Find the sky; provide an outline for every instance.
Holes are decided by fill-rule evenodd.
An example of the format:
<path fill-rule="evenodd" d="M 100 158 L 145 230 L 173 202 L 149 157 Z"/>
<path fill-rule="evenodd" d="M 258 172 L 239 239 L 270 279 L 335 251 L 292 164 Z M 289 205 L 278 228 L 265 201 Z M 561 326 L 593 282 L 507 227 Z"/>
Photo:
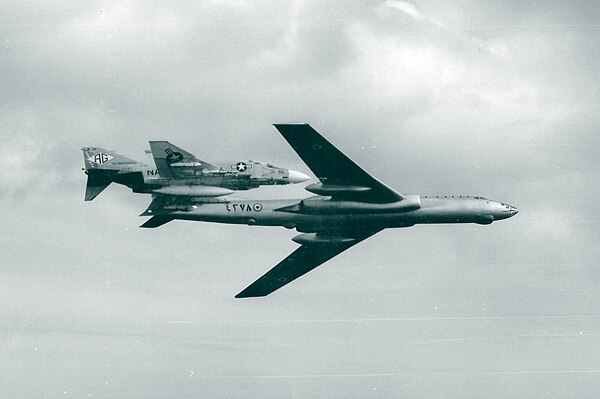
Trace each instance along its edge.
<path fill-rule="evenodd" d="M 600 389 L 600 254 L 597 199 L 600 195 L 600 113 L 600 6 L 595 1 L 455 1 L 451 2 L 383 0 L 345 1 L 38 1 L 0 3 L 0 278 L 0 396 L 15 398 L 197 398 L 411 397 L 416 398 L 595 397 Z M 149 197 L 113 184 L 92 202 L 83 202 L 86 180 L 80 147 L 101 146 L 143 161 L 149 140 L 168 140 L 208 161 L 252 159 L 311 173 L 271 124 L 306 121 L 369 172 L 403 194 L 480 195 L 517 206 L 519 215 L 490 225 L 417 226 L 383 231 L 266 298 L 238 300 L 233 296 L 293 251 L 296 232 L 276 227 L 255 227 L 176 221 L 157 229 L 139 229 Z M 240 198 L 301 198 L 309 195 L 302 186 L 266 187 L 238 194 Z"/>

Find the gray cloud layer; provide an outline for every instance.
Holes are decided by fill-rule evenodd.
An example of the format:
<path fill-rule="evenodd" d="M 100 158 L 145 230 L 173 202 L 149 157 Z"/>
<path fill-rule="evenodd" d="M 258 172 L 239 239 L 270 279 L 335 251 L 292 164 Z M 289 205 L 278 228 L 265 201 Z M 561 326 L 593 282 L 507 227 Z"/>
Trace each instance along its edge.
<path fill-rule="evenodd" d="M 421 2 L 393 1 L 338 2 L 216 1 L 195 2 L 23 2 L 0 5 L 0 195 L 2 217 L 0 284 L 1 396 L 14 397 L 270 397 L 355 396 L 465 397 L 564 396 L 593 397 L 600 387 L 596 377 L 600 361 L 594 350 L 599 342 L 598 209 L 600 164 L 598 136 L 598 7 L 595 2 Z M 381 233 L 264 301 L 235 301 L 233 295 L 295 248 L 286 230 L 178 222 L 150 232 L 136 228 L 149 199 L 113 186 L 92 203 L 83 203 L 84 179 L 79 148 L 87 144 L 108 147 L 142 160 L 148 139 L 168 139 L 211 161 L 247 157 L 308 171 L 270 124 L 295 121 L 310 122 L 362 166 L 401 192 L 428 194 L 479 194 L 514 204 L 522 211 L 516 218 L 490 226 L 427 226 Z M 302 187 L 266 188 L 242 194 L 251 198 L 305 196 Z"/>

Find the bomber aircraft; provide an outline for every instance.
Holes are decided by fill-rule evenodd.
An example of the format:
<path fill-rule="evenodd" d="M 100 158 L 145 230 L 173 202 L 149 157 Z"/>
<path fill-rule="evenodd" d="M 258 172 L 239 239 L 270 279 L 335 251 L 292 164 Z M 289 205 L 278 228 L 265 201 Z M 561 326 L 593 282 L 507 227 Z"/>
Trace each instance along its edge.
<path fill-rule="evenodd" d="M 276 128 L 320 181 L 306 186 L 306 190 L 317 195 L 305 199 L 240 201 L 228 200 L 221 203 L 199 203 L 182 210 L 152 206 L 140 216 L 153 216 L 140 227 L 157 227 L 175 219 L 223 223 L 268 226 L 282 226 L 302 233 L 292 239 L 301 246 L 261 277 L 238 294 L 235 298 L 260 297 L 268 295 L 353 246 L 386 228 L 407 227 L 417 224 L 460 223 L 487 224 L 514 216 L 518 211 L 515 207 L 481 197 L 465 196 L 425 196 L 401 194 L 378 180 L 361 168 L 324 138 L 308 124 L 275 124 Z"/>
<path fill-rule="evenodd" d="M 84 158 L 85 172 L 88 176 L 85 197 L 85 201 L 91 201 L 113 182 L 127 186 L 137 193 L 152 193 L 155 199 L 154 205 L 163 207 L 176 206 L 181 209 L 177 204 L 186 204 L 198 200 L 203 201 L 207 198 L 221 197 L 232 193 L 236 190 L 246 190 L 265 185 L 281 185 L 304 182 L 310 177 L 298 171 L 281 168 L 270 164 L 253 161 L 236 161 L 213 164 L 200 160 L 190 153 L 166 141 L 150 141 L 151 151 L 155 165 L 145 164 L 116 153 L 97 147 L 86 147 L 82 148 Z"/>

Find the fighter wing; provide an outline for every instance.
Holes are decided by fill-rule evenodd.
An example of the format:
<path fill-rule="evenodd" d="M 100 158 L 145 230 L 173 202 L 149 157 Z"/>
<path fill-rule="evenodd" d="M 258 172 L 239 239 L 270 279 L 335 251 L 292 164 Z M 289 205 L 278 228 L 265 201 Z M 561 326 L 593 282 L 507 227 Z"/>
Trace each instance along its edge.
<path fill-rule="evenodd" d="M 266 296 L 305 274 L 346 250 L 380 231 L 380 230 L 365 233 L 351 240 L 340 240 L 329 242 L 324 242 L 305 244 L 300 247 L 261 277 L 235 296 L 236 298 L 259 297 Z"/>
<path fill-rule="evenodd" d="M 344 192 L 344 186 L 358 192 L 366 188 L 366 193 L 361 194 L 363 201 L 384 203 L 400 201 L 405 197 L 373 177 L 330 143 L 308 124 L 274 124 L 277 129 L 322 183 L 326 187 Z"/>
<path fill-rule="evenodd" d="M 174 173 L 173 167 L 177 166 L 179 169 L 188 168 L 203 170 L 203 169 L 212 170 L 218 169 L 218 167 L 205 161 L 200 160 L 192 154 L 178 147 L 167 141 L 149 141 L 151 150 L 159 175 L 164 178 L 179 177 L 177 172 Z"/>

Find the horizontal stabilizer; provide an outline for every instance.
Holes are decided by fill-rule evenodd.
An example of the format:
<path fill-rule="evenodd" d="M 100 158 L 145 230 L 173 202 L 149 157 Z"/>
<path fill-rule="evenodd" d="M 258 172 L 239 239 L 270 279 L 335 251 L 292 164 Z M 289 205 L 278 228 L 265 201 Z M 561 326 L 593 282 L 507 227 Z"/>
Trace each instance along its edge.
<path fill-rule="evenodd" d="M 168 216 L 162 215 L 157 215 L 159 216 L 154 216 L 147 221 L 139 227 L 146 228 L 156 228 L 161 226 L 173 220 L 173 218 Z"/>
<path fill-rule="evenodd" d="M 105 175 L 97 174 L 93 173 L 89 173 L 88 176 L 85 195 L 85 201 L 90 201 L 100 194 L 104 189 L 110 185 L 112 181 L 109 176 Z"/>

